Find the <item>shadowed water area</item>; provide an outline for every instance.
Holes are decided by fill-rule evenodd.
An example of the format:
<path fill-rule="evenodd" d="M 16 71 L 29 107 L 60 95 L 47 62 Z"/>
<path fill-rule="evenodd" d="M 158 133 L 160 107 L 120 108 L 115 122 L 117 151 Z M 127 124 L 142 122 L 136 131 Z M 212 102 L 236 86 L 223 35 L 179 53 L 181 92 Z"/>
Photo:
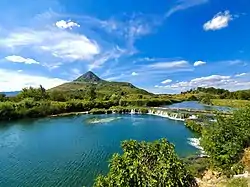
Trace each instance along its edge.
<path fill-rule="evenodd" d="M 95 119 L 90 115 L 82 115 L 82 116 L 50 118 L 31 120 L 27 120 L 17 121 L 0 125 L 0 166 L 1 170 L 0 175 L 0 187 L 14 187 L 18 186 L 27 187 L 40 187 L 44 186 L 57 187 L 73 187 L 92 186 L 95 177 L 99 174 L 105 174 L 108 170 L 108 161 L 113 153 L 117 152 L 121 152 L 120 143 L 122 140 L 131 139 L 151 141 L 161 138 L 166 138 L 171 142 L 175 144 L 177 153 L 181 156 L 185 156 L 197 152 L 197 149 L 188 144 L 188 139 L 195 136 L 184 126 L 183 122 L 171 120 L 155 116 L 145 115 L 97 115 Z"/>

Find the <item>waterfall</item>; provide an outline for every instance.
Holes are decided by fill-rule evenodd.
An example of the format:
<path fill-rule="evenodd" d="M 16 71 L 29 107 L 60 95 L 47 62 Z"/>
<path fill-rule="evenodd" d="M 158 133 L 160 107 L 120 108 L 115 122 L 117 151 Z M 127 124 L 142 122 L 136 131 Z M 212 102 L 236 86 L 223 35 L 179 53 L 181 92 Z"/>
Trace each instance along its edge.
<path fill-rule="evenodd" d="M 135 109 L 131 109 L 130 115 L 131 114 L 136 114 Z"/>
<path fill-rule="evenodd" d="M 198 119 L 198 117 L 194 115 L 192 115 L 187 119 Z"/>
<path fill-rule="evenodd" d="M 199 149 L 201 154 L 200 153 L 200 157 L 207 157 L 208 156 L 205 152 L 203 148 L 201 147 L 200 142 L 200 138 L 188 138 L 188 143 L 194 147 L 198 149 Z"/>
<path fill-rule="evenodd" d="M 183 121 L 186 119 L 182 118 L 181 119 L 181 115 L 178 119 L 178 113 L 170 113 L 170 115 L 167 111 L 159 110 L 149 110 L 149 113 L 148 114 L 159 116 L 167 118 L 172 120 Z"/>

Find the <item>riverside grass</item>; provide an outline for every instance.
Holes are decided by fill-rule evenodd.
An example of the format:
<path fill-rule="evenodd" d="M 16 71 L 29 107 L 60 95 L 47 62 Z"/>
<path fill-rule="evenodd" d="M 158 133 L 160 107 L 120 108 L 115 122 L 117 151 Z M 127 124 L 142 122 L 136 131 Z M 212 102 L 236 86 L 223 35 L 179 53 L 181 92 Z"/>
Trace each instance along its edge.
<path fill-rule="evenodd" d="M 243 108 L 247 106 L 248 104 L 250 107 L 250 101 L 248 100 L 241 100 L 225 99 L 212 99 L 212 101 L 213 105 L 222 106 L 226 106 L 234 108 Z"/>

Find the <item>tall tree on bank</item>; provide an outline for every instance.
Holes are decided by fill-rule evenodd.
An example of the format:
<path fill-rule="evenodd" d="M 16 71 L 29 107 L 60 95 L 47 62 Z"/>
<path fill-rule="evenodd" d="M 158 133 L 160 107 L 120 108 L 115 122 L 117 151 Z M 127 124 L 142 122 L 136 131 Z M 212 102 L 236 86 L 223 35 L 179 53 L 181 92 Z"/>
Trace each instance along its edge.
<path fill-rule="evenodd" d="M 122 144 L 122 148 L 124 152 L 122 155 L 114 154 L 112 158 L 109 166 L 110 170 L 107 176 L 99 176 L 96 180 L 94 186 L 97 187 L 142 187 L 146 186 L 157 187 L 188 187 L 197 186 L 195 180 L 191 175 L 186 169 L 182 161 L 179 159 L 174 150 L 174 146 L 165 139 L 162 139 L 151 143 L 143 142 L 138 142 L 134 140 L 124 141 Z"/>

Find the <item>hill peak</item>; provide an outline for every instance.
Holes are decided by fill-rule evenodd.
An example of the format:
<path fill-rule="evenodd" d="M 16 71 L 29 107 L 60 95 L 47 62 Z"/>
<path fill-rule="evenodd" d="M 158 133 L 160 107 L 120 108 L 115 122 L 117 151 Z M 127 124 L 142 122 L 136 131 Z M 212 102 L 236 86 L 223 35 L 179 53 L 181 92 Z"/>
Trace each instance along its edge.
<path fill-rule="evenodd" d="M 75 80 L 73 81 L 82 82 L 92 82 L 90 83 L 98 82 L 102 81 L 101 77 L 100 79 L 95 73 L 91 72 L 93 71 L 89 71 L 79 77 Z"/>

